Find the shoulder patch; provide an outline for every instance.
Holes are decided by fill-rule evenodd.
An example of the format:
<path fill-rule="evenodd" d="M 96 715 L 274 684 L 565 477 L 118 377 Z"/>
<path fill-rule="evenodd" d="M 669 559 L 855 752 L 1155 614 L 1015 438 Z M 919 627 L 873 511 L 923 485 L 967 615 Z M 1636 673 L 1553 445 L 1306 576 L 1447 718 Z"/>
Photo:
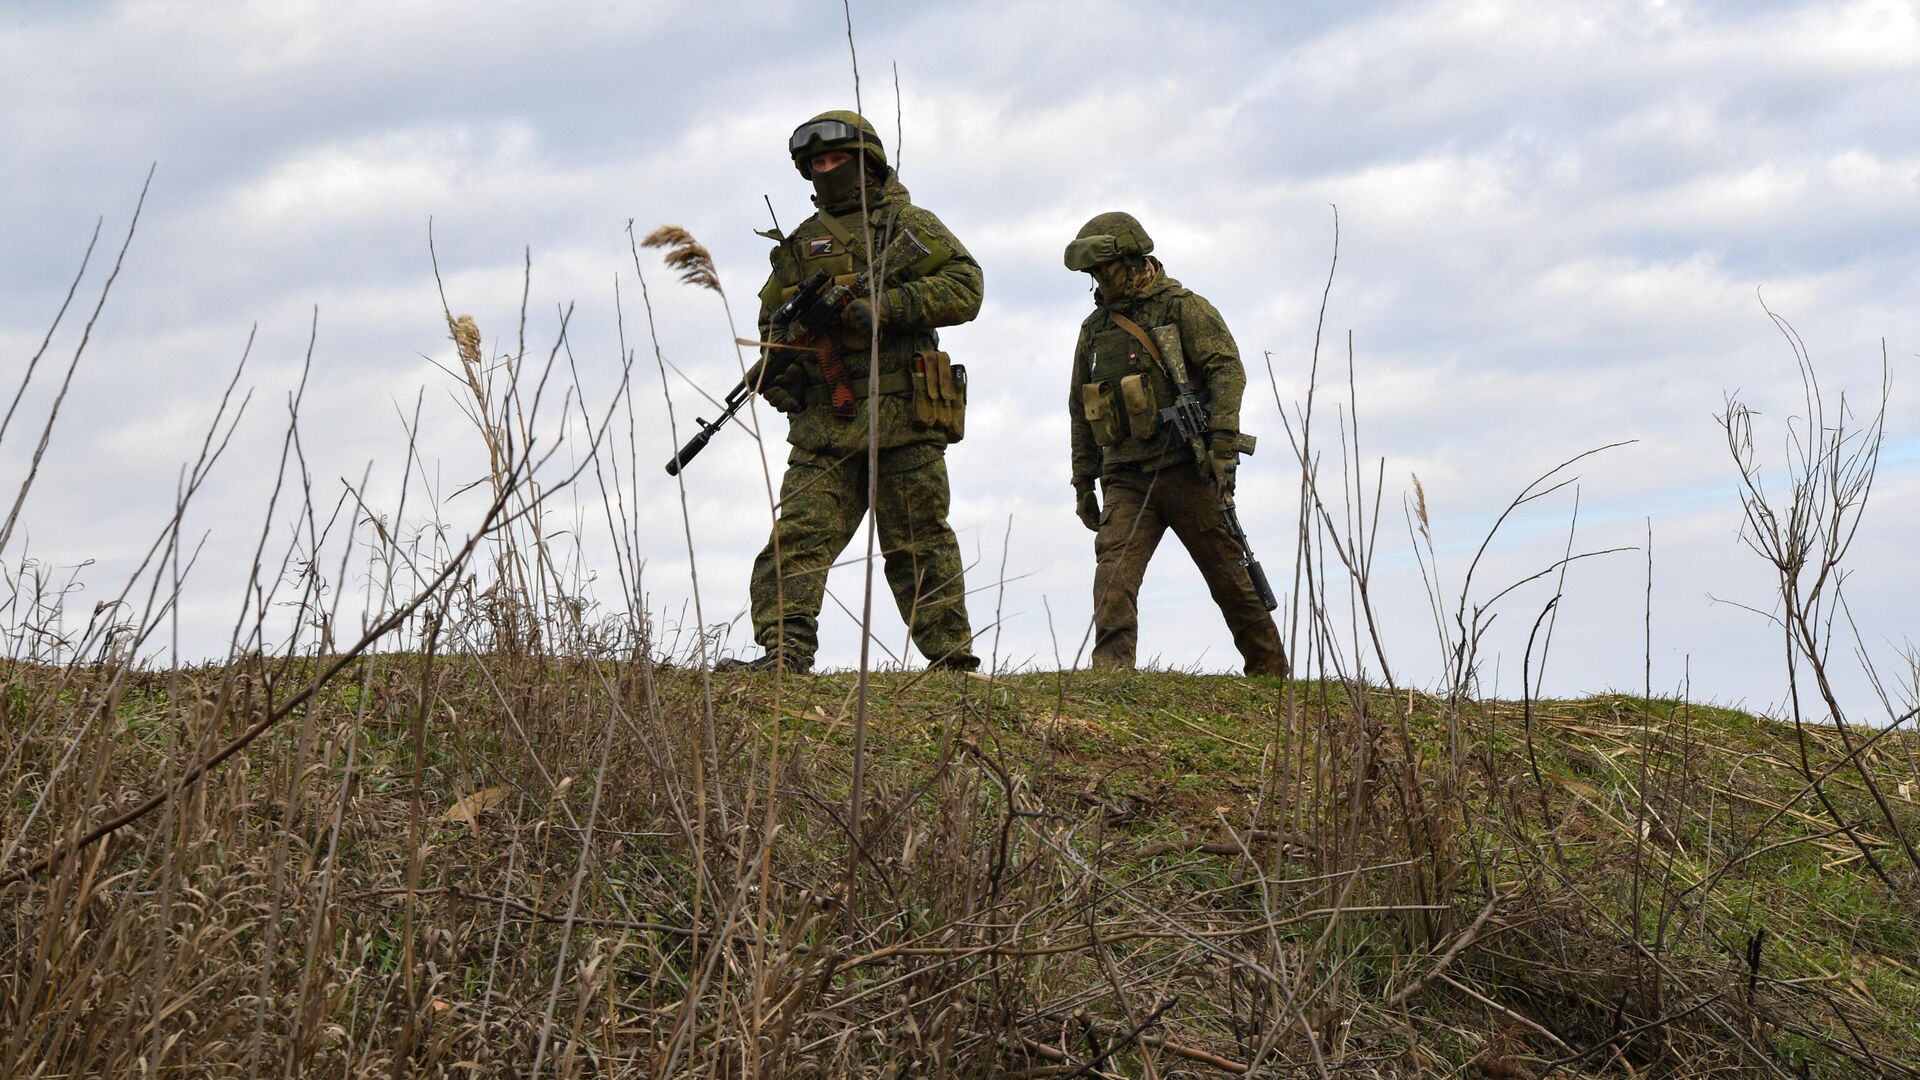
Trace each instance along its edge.
<path fill-rule="evenodd" d="M 829 236 L 810 238 L 806 241 L 808 257 L 823 257 L 833 254 L 833 239 Z"/>

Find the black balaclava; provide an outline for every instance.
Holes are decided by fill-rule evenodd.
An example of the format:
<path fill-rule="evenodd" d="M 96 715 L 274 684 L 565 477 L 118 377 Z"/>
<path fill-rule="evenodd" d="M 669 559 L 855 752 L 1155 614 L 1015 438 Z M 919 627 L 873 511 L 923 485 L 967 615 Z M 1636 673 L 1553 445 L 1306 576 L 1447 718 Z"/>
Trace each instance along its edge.
<path fill-rule="evenodd" d="M 860 199 L 860 184 L 864 178 L 868 185 L 868 198 L 870 202 L 877 199 L 879 185 L 871 176 L 863 161 L 856 157 L 829 171 L 813 170 L 812 177 L 817 203 L 822 209 L 837 212 L 858 208 Z"/>

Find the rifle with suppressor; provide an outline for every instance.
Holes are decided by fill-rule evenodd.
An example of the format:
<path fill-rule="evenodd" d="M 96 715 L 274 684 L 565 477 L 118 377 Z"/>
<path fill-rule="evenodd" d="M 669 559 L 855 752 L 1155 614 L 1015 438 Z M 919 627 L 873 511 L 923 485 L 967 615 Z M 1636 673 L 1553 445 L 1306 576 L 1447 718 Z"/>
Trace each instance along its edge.
<path fill-rule="evenodd" d="M 1207 444 L 1211 435 L 1210 418 L 1205 404 L 1190 384 L 1182 350 L 1176 333 L 1168 333 L 1166 341 L 1158 343 L 1144 331 L 1126 316 L 1110 310 L 1113 321 L 1146 346 L 1173 383 L 1176 394 L 1174 403 L 1160 410 L 1160 420 L 1171 427 L 1176 438 L 1187 445 L 1203 478 L 1212 478 L 1220 513 L 1227 529 L 1241 549 L 1241 561 L 1262 604 L 1269 612 L 1278 608 L 1278 600 L 1261 565 L 1253 553 L 1246 533 L 1238 517 L 1236 506 L 1223 478 L 1215 469 Z M 1251 436 L 1239 436 L 1248 441 L 1247 452 L 1251 452 Z"/>
<path fill-rule="evenodd" d="M 1203 476 L 1213 476 L 1219 511 L 1229 532 L 1240 546 L 1242 563 L 1246 568 L 1256 593 L 1266 610 L 1273 611 L 1278 607 L 1278 600 L 1259 562 L 1253 553 L 1246 533 L 1238 517 L 1235 501 L 1228 493 L 1222 478 L 1216 474 L 1207 445 L 1209 419 L 1204 406 L 1183 379 L 1176 380 L 1177 396 L 1174 404 L 1161 410 L 1161 419 L 1172 426 L 1178 438 L 1187 443 L 1194 452 L 1196 463 Z"/>
<path fill-rule="evenodd" d="M 769 328 L 781 331 L 782 343 L 768 346 L 765 355 L 723 399 L 724 411 L 713 421 L 695 417 L 700 430 L 683 445 L 665 467 L 669 476 L 676 475 L 705 448 L 709 441 L 761 387 L 776 382 L 795 364 L 811 356 L 830 361 L 837 354 L 829 333 L 853 295 L 846 289 L 834 289 L 832 280 L 823 269 L 804 282 L 769 318 Z"/>

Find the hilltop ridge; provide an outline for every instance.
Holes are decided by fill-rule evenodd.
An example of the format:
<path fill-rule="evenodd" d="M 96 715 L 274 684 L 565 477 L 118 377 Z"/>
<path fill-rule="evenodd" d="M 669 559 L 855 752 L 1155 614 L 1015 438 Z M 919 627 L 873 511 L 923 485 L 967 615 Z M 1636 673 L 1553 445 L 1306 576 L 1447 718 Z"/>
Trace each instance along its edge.
<path fill-rule="evenodd" d="M 1537 703 L 1449 702 L 1402 690 L 1162 672 L 872 675 L 861 765 L 863 849 L 847 874 L 858 676 L 714 676 L 658 665 L 388 654 L 358 660 L 314 700 L 197 787 L 81 859 L 5 888 L 9 1045 L 66 1068 L 110 1066 L 159 1038 L 208 1075 L 240 1075 L 260 1059 L 353 1076 L 403 1062 L 411 1074 L 524 1074 L 537 1062 L 559 1074 L 974 1075 L 1231 1075 L 1257 1063 L 1285 1074 L 1558 1076 L 1915 1075 L 1920 998 L 1916 877 L 1864 776 L 1906 836 L 1920 835 L 1915 738 L 1904 732 L 1802 730 L 1720 707 L 1613 695 Z M 214 745 L 312 668 L 252 665 L 147 674 L 111 692 L 113 731 L 97 745 L 98 793 L 55 791 L 49 805 L 63 830 L 150 791 L 189 745 Z M 36 717 L 103 691 L 86 672 L 14 666 L 5 742 L 42 757 Z M 93 975 L 109 964 L 153 973 L 139 994 Z M 33 785 L 18 783 L 6 835 L 20 836 Z M 37 852 L 51 834 L 26 824 Z"/>

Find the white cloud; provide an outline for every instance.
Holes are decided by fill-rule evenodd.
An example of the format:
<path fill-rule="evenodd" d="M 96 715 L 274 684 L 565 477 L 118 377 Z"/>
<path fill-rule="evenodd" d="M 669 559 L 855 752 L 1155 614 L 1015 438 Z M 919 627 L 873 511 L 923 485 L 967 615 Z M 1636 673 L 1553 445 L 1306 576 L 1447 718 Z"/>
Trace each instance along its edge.
<path fill-rule="evenodd" d="M 1068 352 L 1088 299 L 1083 280 L 1060 267 L 1062 245 L 1093 212 L 1125 206 L 1146 221 L 1171 272 L 1222 308 L 1250 362 L 1248 425 L 1264 442 L 1244 472 L 1244 513 L 1269 572 L 1290 583 L 1297 487 L 1261 354 L 1268 349 L 1288 410 L 1303 394 L 1337 203 L 1343 244 L 1320 357 L 1323 476 L 1335 478 L 1349 327 L 1368 478 L 1387 456 L 1379 592 L 1400 677 L 1431 679 L 1437 650 L 1398 504 L 1415 472 L 1426 486 L 1449 587 L 1504 501 L 1552 463 L 1614 438 L 1640 442 L 1582 465 L 1581 544 L 1637 544 L 1651 515 L 1656 541 L 1656 684 L 1673 687 L 1691 655 L 1696 691 L 1761 703 L 1778 693 L 1764 636 L 1704 593 L 1765 605 L 1766 574 L 1736 548 L 1732 474 L 1712 416 L 1736 387 L 1778 417 L 1798 407 L 1795 367 L 1754 294 L 1796 321 L 1832 386 L 1874 386 L 1883 335 L 1895 360 L 1894 438 L 1914 444 L 1912 235 L 1920 223 L 1920 172 L 1905 106 L 1920 90 L 1920 26 L 1912 4 L 1793 5 L 1758 11 L 1693 3 L 1396 5 L 1385 9 L 1114 9 L 1092 4 L 856 8 L 867 100 L 918 199 L 951 225 L 988 271 L 983 317 L 944 336 L 976 388 L 968 441 L 953 450 L 954 522 L 985 586 L 1012 518 L 1002 656 L 1072 657 L 1089 611 L 1091 538 L 1070 515 L 1063 408 Z M 156 4 L 36 12 L 0 41 L 0 133 L 16 150 L 0 168 L 19 210 L 0 226 L 0 347 L 20 358 L 38 339 L 94 213 L 122 214 L 148 160 L 162 162 L 147 222 L 81 374 L 32 511 L 35 551 L 119 556 L 159 518 L 250 323 L 258 320 L 254 410 L 202 511 L 217 529 L 202 585 L 217 597 L 225 560 L 247 550 L 315 303 L 321 315 L 304 432 L 324 483 L 373 467 L 375 493 L 398 493 L 400 420 L 426 384 L 421 451 L 445 494 L 479 474 L 479 448 L 428 356 L 451 362 L 424 242 L 431 215 L 449 304 L 475 314 L 496 350 L 518 336 L 523 245 L 533 249 L 528 350 L 544 361 L 564 303 L 573 302 L 572 346 L 590 397 L 603 403 L 620 366 L 612 289 L 620 277 L 627 347 L 637 351 L 633 475 L 646 526 L 646 582 L 655 611 L 676 623 L 689 591 L 676 488 L 658 470 L 672 445 L 624 228 L 683 223 L 712 248 L 743 324 L 764 272 L 763 191 L 789 226 L 805 209 L 805 190 L 780 151 L 794 121 L 850 97 L 838 13 L 794 4 L 716 20 L 706 7 L 648 5 L 644 11 L 354 3 L 203 10 Z M 708 621 L 738 613 L 768 518 L 755 444 L 739 430 L 713 445 L 688 480 Z M 1549 680 L 1563 690 L 1638 684 L 1641 563 L 1631 554 L 1576 565 Z M 1146 583 L 1142 654 L 1230 667 L 1232 646 L 1178 546 L 1169 541 Z M 1914 526 L 1915 455 L 1891 455 L 1856 565 L 1875 634 L 1900 641 L 1911 616 L 1890 601 L 1920 585 L 1889 539 Z M 738 372 L 716 298 L 679 287 L 643 255 L 666 358 L 716 395 Z M 1571 493 L 1511 522 L 1483 580 L 1523 577 L 1561 551 Z M 1517 676 L 1524 594 L 1490 639 L 1509 690 Z M 830 601 L 824 616 L 827 662 L 851 662 L 854 626 Z M 682 437 L 705 403 L 669 375 Z M 894 140 L 891 62 L 899 65 L 906 144 Z M 857 608 L 858 567 L 831 576 L 835 593 Z M 895 650 L 904 636 L 884 596 L 881 636 Z M 584 556 L 607 567 L 606 541 L 588 534 Z M 0 460 L 19 468 L 11 433 Z"/>

